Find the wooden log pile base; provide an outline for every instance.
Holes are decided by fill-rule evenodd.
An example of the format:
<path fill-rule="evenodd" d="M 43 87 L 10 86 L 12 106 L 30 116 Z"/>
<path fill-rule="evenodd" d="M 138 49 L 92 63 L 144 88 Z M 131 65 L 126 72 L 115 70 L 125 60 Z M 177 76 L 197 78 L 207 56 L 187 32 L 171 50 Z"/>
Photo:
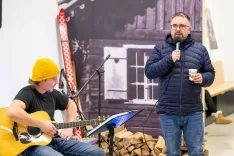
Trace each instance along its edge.
<path fill-rule="evenodd" d="M 134 134 L 126 129 L 127 128 L 123 125 L 116 129 L 115 128 L 114 143 L 114 155 L 117 156 L 166 156 L 166 149 L 165 142 L 162 136 L 160 136 L 156 139 L 152 137 L 153 136 L 146 134 L 142 135 L 144 134 L 142 132 L 138 132 Z M 107 156 L 109 156 L 109 148 L 108 141 L 109 143 L 108 136 L 108 132 L 104 132 L 101 134 L 102 136 L 101 148 L 105 151 L 106 155 Z M 185 143 L 183 138 L 182 137 L 181 146 L 181 156 L 189 156 L 188 153 Z M 206 145 L 205 143 L 207 142 L 204 142 L 203 149 L 205 153 L 206 156 L 208 156 L 208 150 Z M 98 146 L 98 143 L 94 145 Z"/>

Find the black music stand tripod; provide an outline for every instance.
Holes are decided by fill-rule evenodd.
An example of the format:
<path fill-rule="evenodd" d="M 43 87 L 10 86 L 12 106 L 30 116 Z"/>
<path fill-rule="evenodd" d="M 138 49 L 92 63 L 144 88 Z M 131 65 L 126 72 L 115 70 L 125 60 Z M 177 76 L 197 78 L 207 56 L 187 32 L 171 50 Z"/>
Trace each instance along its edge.
<path fill-rule="evenodd" d="M 97 133 L 100 133 L 108 130 L 109 132 L 108 136 L 109 138 L 110 143 L 109 146 L 109 156 L 113 156 L 113 152 L 114 139 L 113 141 L 114 135 L 114 128 L 116 128 L 120 126 L 125 123 L 136 115 L 140 113 L 143 109 L 139 110 L 134 110 L 127 112 L 122 113 L 114 115 L 113 115 L 105 121 L 93 129 L 91 130 L 87 133 L 87 137 Z"/>

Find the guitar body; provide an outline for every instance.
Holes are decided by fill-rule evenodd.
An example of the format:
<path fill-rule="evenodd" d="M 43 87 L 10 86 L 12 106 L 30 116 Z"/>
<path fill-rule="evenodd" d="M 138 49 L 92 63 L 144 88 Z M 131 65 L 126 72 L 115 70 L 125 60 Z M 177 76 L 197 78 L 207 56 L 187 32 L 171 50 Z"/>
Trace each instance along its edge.
<path fill-rule="evenodd" d="M 52 137 L 42 133 L 39 128 L 35 127 L 26 126 L 15 122 L 11 120 L 11 119 L 7 117 L 7 108 L 4 108 L 0 109 L 0 140 L 1 138 L 0 147 L 0 156 L 16 156 L 23 152 L 26 149 L 31 146 L 38 145 L 47 145 L 51 142 L 52 138 Z M 87 120 L 75 122 L 59 123 L 53 123 L 56 128 L 57 129 L 61 129 L 87 126 L 90 125 L 97 125 L 102 122 L 106 120 L 104 116 L 103 119 L 99 118 L 94 120 Z M 50 118 L 46 111 L 38 111 L 37 112 L 29 114 L 31 116 L 40 120 L 45 121 L 50 121 Z"/>
<path fill-rule="evenodd" d="M 0 145 L 0 155 L 3 156 L 16 156 L 23 152 L 26 149 L 31 146 L 36 145 L 46 145 L 50 143 L 52 139 L 50 136 L 41 133 L 40 129 L 38 128 L 32 127 L 28 127 L 24 125 L 17 123 L 16 129 L 18 130 L 16 137 L 14 135 L 13 131 L 14 123 L 11 119 L 7 117 L 7 108 L 2 108 L 0 111 L 1 118 L 0 119 L 0 136 L 1 140 Z M 31 114 L 29 115 L 45 121 L 51 120 L 50 119 L 49 115 L 45 112 L 43 111 L 39 111 Z M 18 140 L 15 138 L 18 137 Z"/>

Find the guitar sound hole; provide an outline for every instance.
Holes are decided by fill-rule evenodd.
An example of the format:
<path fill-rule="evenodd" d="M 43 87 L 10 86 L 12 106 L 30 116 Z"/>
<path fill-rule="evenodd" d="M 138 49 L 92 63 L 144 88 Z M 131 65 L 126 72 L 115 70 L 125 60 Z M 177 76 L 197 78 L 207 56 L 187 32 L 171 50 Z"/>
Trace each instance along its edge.
<path fill-rule="evenodd" d="M 31 126 L 27 127 L 27 130 L 28 134 L 32 135 L 30 136 L 39 137 L 41 134 L 41 130 L 40 129 L 35 127 L 29 127 Z"/>

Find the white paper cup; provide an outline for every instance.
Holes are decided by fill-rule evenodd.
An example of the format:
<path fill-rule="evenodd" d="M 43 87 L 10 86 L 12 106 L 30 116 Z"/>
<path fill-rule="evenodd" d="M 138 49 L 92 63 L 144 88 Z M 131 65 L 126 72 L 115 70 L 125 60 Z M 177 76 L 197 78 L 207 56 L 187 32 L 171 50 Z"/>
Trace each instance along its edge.
<path fill-rule="evenodd" d="M 188 69 L 189 71 L 189 80 L 194 81 L 193 78 L 196 73 L 197 73 L 197 69 Z"/>

